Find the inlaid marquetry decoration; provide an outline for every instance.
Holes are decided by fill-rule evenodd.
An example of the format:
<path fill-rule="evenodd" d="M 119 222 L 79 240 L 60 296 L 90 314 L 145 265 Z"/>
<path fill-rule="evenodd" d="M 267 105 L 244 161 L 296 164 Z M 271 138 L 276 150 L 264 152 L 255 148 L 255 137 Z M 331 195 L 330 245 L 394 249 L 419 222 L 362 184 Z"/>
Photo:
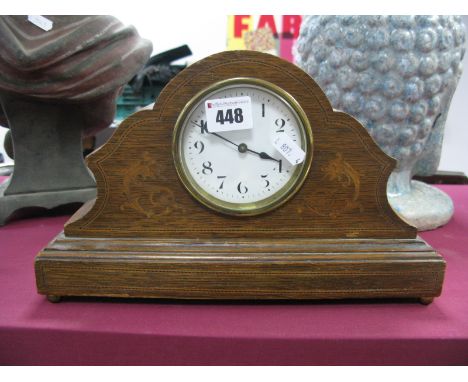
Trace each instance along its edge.
<path fill-rule="evenodd" d="M 357 209 L 360 213 L 364 212 L 363 204 L 359 202 L 360 186 L 360 173 L 344 160 L 341 153 L 336 153 L 336 157 L 332 159 L 320 169 L 323 174 L 322 181 L 322 193 L 327 193 L 321 196 L 326 198 L 322 205 L 317 205 L 313 203 L 308 204 L 308 207 L 319 215 L 326 216 L 330 218 L 336 218 L 349 211 Z M 334 193 L 329 193 L 325 190 L 334 190 Z"/>
<path fill-rule="evenodd" d="M 157 164 L 155 160 L 150 153 L 144 152 L 141 160 L 135 161 L 131 164 L 127 168 L 122 179 L 123 185 L 122 190 L 125 196 L 126 200 L 120 207 L 121 211 L 133 210 L 142 214 L 147 218 L 166 216 L 178 208 L 177 201 L 170 187 L 163 186 L 159 186 L 157 180 L 159 174 Z M 142 194 L 138 191 L 147 181 L 154 181 L 155 183 L 150 192 Z"/>
<path fill-rule="evenodd" d="M 143 110 L 127 118 L 103 147 L 88 157 L 87 162 L 97 181 L 98 197 L 84 205 L 65 226 L 64 231 L 36 257 L 36 272 L 38 291 L 53 300 L 58 296 L 104 296 L 205 299 L 324 299 L 394 297 L 415 298 L 427 303 L 441 293 L 445 264 L 442 257 L 416 235 L 416 230 L 398 217 L 387 202 L 386 185 L 396 162 L 380 149 L 359 122 L 347 114 L 333 110 L 324 93 L 311 77 L 294 65 L 272 55 L 246 51 L 231 51 L 210 56 L 185 69 L 170 82 L 157 99 L 153 110 Z"/>

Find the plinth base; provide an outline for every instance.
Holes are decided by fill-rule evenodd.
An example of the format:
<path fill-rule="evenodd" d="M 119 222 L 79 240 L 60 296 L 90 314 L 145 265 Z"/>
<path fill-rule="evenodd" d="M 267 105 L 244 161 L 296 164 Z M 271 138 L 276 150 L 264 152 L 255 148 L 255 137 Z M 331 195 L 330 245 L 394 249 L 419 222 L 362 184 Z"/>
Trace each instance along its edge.
<path fill-rule="evenodd" d="M 21 210 L 22 214 L 28 215 L 28 209 L 38 208 L 51 209 L 56 207 L 73 203 L 83 203 L 96 197 L 96 188 L 91 188 L 64 190 L 57 191 L 37 192 L 14 194 L 4 195 L 4 192 L 7 187 L 8 181 L 0 185 L 0 226 L 4 225 L 13 214 Z"/>
<path fill-rule="evenodd" d="M 58 298 L 64 296 L 90 296 L 191 299 L 332 299 L 355 298 L 417 298 L 427 303 L 441 294 L 445 265 L 444 259 L 421 239 L 380 240 L 374 239 L 300 240 L 214 240 L 210 241 L 127 239 L 91 238 L 72 238 L 61 234 L 40 253 L 35 260 L 36 281 L 39 293 Z"/>

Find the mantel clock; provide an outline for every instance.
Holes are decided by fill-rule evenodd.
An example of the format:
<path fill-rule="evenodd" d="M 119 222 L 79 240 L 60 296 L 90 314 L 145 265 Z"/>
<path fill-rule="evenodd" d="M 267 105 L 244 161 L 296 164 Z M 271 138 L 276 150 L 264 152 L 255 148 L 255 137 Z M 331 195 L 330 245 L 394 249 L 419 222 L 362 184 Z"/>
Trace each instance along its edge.
<path fill-rule="evenodd" d="M 345 113 L 334 111 L 320 87 L 302 69 L 271 55 L 246 51 L 231 51 L 213 55 L 189 67 L 176 76 L 161 93 L 153 109 L 141 111 L 124 120 L 108 143 L 87 159 L 97 181 L 97 198 L 85 204 L 66 224 L 63 232 L 37 256 L 35 264 L 38 291 L 53 300 L 63 296 L 104 296 L 195 299 L 328 299 L 394 297 L 416 298 L 427 304 L 441 292 L 445 266 L 443 258 L 416 235 L 416 229 L 404 222 L 389 206 L 386 195 L 386 183 L 396 161 L 382 152 L 360 123 Z"/>

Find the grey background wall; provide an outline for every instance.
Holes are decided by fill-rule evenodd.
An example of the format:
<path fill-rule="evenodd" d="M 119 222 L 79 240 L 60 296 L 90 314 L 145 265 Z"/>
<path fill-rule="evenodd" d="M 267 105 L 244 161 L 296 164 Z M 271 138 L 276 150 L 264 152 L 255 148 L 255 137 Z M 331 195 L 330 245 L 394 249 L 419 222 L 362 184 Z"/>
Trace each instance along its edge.
<path fill-rule="evenodd" d="M 468 41 L 465 41 L 465 46 L 467 47 L 467 51 L 463 60 L 464 70 L 457 89 L 454 95 L 447 120 L 443 146 L 441 160 L 439 167 L 440 170 L 445 170 L 462 171 L 468 174 L 468 58 Z M 463 16 L 465 26 L 468 40 L 468 16 Z"/>

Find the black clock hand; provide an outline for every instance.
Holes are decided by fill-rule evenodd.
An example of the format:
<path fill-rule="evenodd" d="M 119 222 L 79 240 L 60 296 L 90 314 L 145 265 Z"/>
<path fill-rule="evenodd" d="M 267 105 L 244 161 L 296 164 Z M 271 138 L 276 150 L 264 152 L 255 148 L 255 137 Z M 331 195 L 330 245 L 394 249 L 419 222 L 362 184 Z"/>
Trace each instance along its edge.
<path fill-rule="evenodd" d="M 230 143 L 238 148 L 239 152 L 240 151 L 239 149 L 240 145 L 243 145 L 241 144 L 239 145 L 222 136 L 217 133 L 213 132 L 208 132 L 208 133 L 213 135 L 219 138 L 224 140 L 229 143 Z"/>
<path fill-rule="evenodd" d="M 242 153 L 249 152 L 257 155 L 262 159 L 272 160 L 278 162 L 279 164 L 279 172 L 281 173 L 282 164 L 282 160 L 278 160 L 272 157 L 268 154 L 264 152 L 260 152 L 260 153 L 250 149 L 248 147 L 245 143 L 237 144 L 222 136 L 215 132 L 209 132 L 208 130 L 208 133 L 213 135 L 237 147 L 238 151 Z M 193 124 L 199 127 L 202 127 L 202 125 L 198 125 L 195 121 L 191 121 Z"/>
<path fill-rule="evenodd" d="M 280 160 L 275 159 L 265 152 L 257 152 L 249 148 L 248 147 L 245 143 L 237 144 L 233 142 L 218 134 L 213 132 L 214 133 L 210 133 L 234 145 L 238 148 L 238 151 L 242 153 L 249 152 L 259 156 L 262 159 L 272 160 L 278 162 L 280 162 Z"/>
<path fill-rule="evenodd" d="M 210 132 L 207 130 L 206 130 L 209 134 L 213 135 L 237 147 L 240 152 L 244 152 L 248 150 L 247 147 L 247 145 L 242 143 L 239 145 L 222 136 L 215 132 Z M 203 126 L 196 123 L 197 122 L 191 121 L 193 124 L 201 128 Z"/>
<path fill-rule="evenodd" d="M 246 148 L 246 150 L 257 155 L 261 158 L 263 159 L 272 160 L 278 162 L 279 166 L 279 173 L 283 172 L 282 171 L 282 160 L 278 160 L 270 156 L 266 153 L 265 152 L 261 152 L 259 153 L 250 149 Z"/>
<path fill-rule="evenodd" d="M 248 147 L 244 144 L 239 145 L 220 135 L 214 132 L 211 132 L 207 131 L 208 133 L 226 141 L 227 142 L 237 147 L 239 151 L 244 152 L 246 150 L 242 151 L 238 148 L 242 145 L 245 145 L 245 147 Z M 193 124 L 201 128 L 202 128 L 202 125 L 198 125 L 196 122 L 192 121 L 191 121 Z"/>
<path fill-rule="evenodd" d="M 248 148 L 246 150 L 259 156 L 260 158 L 265 159 L 271 160 L 278 161 L 278 160 L 272 157 L 266 153 L 265 152 L 261 152 L 259 153 Z"/>

